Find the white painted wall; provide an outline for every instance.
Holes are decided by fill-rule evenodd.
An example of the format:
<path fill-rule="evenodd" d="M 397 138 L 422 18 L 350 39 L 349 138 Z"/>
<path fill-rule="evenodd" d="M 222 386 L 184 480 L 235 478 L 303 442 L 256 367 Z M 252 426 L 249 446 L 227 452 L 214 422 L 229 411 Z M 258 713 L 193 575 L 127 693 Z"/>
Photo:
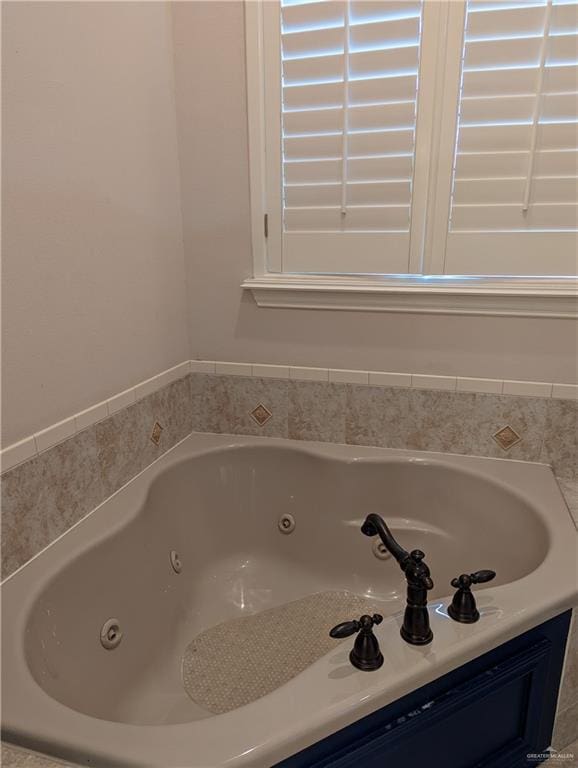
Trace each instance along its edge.
<path fill-rule="evenodd" d="M 431 316 L 260 309 L 238 287 L 251 270 L 243 9 L 242 0 L 174 2 L 171 19 L 165 2 L 102 2 L 98 3 L 20 2 L 3 3 L 3 242 L 2 293 L 3 445 L 7 445 L 191 356 L 196 358 L 574 382 L 576 378 L 576 325 L 574 321 Z"/>
<path fill-rule="evenodd" d="M 170 12 L 166 3 L 99 2 L 95 3 L 14 2 L 3 4 L 3 348 L 3 444 L 8 444 L 188 358 L 188 352 Z"/>
<path fill-rule="evenodd" d="M 189 322 L 193 357 L 208 359 L 466 375 L 565 382 L 576 382 L 576 355 L 577 323 L 567 320 L 383 314 L 257 308 L 250 295 L 243 295 L 238 285 L 251 273 L 246 96 L 245 90 L 243 5 L 241 0 L 176 3 L 173 7 L 176 64 L 177 105 L 180 146 L 186 259 L 189 278 Z"/>

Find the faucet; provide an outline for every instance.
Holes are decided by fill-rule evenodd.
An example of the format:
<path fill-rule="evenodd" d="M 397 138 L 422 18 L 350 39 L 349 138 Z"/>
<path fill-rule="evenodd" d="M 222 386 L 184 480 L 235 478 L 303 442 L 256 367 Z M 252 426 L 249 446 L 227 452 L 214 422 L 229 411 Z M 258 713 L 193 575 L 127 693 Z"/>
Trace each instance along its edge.
<path fill-rule="evenodd" d="M 393 536 L 389 528 L 381 516 L 371 513 L 366 518 L 361 528 L 362 533 L 367 536 L 379 536 L 384 545 L 397 561 L 406 577 L 407 585 L 407 602 L 400 634 L 407 643 L 418 645 L 425 645 L 432 641 L 433 635 L 430 626 L 427 605 L 427 592 L 433 588 L 433 582 L 430 576 L 430 571 L 424 560 L 425 554 L 420 550 L 407 551 L 400 546 Z"/>

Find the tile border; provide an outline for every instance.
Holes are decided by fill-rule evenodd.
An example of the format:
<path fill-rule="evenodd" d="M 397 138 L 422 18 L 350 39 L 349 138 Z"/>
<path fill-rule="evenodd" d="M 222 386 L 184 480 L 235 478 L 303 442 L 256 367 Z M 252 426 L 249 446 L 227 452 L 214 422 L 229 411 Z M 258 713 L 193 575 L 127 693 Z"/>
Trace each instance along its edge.
<path fill-rule="evenodd" d="M 132 387 L 50 426 L 3 449 L 0 453 L 0 465 L 2 474 L 43 452 L 52 448 L 87 428 L 109 417 L 171 383 L 188 375 L 190 368 L 189 361 L 185 361 Z"/>
<path fill-rule="evenodd" d="M 349 383 L 365 386 L 400 387 L 429 390 L 442 390 L 456 392 L 470 392 L 488 394 L 578 400 L 578 384 L 493 379 L 478 377 L 448 376 L 418 373 L 359 370 L 226 361 L 187 360 L 135 385 L 38 432 L 4 448 L 0 453 L 0 464 L 2 473 L 46 450 L 53 447 L 86 428 L 108 417 L 174 381 L 191 373 L 240 376 L 252 378 L 272 378 L 292 380 Z"/>

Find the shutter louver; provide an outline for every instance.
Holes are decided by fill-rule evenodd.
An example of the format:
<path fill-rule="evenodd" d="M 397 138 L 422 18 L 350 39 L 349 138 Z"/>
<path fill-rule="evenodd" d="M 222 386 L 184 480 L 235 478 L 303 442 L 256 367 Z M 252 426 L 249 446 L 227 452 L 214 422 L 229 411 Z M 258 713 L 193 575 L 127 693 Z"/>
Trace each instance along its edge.
<path fill-rule="evenodd" d="M 456 274 L 574 274 L 576 270 L 576 241 L 578 190 L 577 148 L 578 46 L 578 3 L 574 0 L 468 0 L 463 54 L 461 92 L 445 272 Z"/>
<path fill-rule="evenodd" d="M 406 272 L 408 268 L 410 222 L 422 3 L 414 0 L 283 0 L 281 9 L 282 81 L 283 251 L 284 271 L 335 272 Z"/>

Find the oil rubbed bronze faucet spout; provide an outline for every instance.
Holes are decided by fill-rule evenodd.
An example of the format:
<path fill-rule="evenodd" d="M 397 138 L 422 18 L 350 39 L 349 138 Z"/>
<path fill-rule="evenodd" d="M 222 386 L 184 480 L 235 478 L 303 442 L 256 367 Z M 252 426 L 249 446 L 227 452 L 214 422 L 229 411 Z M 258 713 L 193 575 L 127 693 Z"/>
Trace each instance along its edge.
<path fill-rule="evenodd" d="M 403 623 L 400 633 L 403 639 L 411 644 L 424 645 L 432 641 L 433 635 L 430 626 L 427 605 L 427 592 L 433 588 L 433 582 L 430 575 L 430 571 L 424 559 L 426 555 L 420 550 L 406 551 L 395 539 L 389 528 L 381 516 L 371 513 L 366 518 L 361 528 L 363 534 L 370 537 L 378 535 L 386 548 L 393 556 L 399 564 L 406 577 L 407 585 L 407 601 Z"/>

